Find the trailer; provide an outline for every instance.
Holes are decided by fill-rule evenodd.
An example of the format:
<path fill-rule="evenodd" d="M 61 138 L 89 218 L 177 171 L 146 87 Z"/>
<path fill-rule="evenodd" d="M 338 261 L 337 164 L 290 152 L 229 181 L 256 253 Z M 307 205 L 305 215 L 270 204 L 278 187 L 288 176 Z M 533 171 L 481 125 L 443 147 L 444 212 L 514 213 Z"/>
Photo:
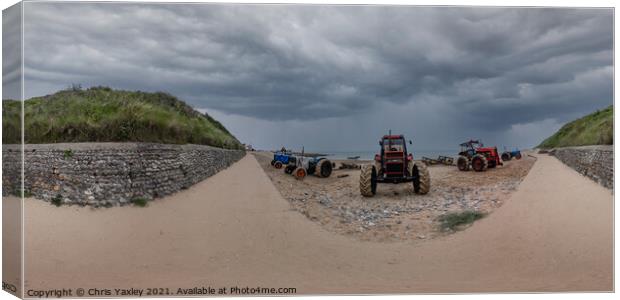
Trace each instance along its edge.
<path fill-rule="evenodd" d="M 422 157 L 422 160 L 425 164 L 430 165 L 435 165 L 439 164 L 448 165 L 453 165 L 454 163 L 454 158 L 446 156 L 443 156 L 439 155 L 437 159 L 434 159 L 426 157 Z"/>

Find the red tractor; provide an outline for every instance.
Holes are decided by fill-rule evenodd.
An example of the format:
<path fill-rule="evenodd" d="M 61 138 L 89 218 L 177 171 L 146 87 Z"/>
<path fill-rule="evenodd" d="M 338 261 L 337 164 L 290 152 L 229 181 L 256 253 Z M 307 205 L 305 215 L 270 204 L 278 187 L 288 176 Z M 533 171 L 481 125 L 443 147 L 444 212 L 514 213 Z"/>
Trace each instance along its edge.
<path fill-rule="evenodd" d="M 496 147 L 485 147 L 479 140 L 470 140 L 470 141 L 460 144 L 461 148 L 457 162 L 458 169 L 462 171 L 467 171 L 471 168 L 478 172 L 484 171 L 488 168 L 494 168 L 499 165 L 503 165 Z"/>
<path fill-rule="evenodd" d="M 374 164 L 363 165 L 361 169 L 359 186 L 361 194 L 366 197 L 373 197 L 376 193 L 377 183 L 396 183 L 413 182 L 413 189 L 416 194 L 425 194 L 429 192 L 430 188 L 430 175 L 424 163 L 413 161 L 413 155 L 407 152 L 406 142 L 403 135 L 390 135 L 383 136 L 379 143 L 381 147 L 381 153 L 375 155 Z"/>

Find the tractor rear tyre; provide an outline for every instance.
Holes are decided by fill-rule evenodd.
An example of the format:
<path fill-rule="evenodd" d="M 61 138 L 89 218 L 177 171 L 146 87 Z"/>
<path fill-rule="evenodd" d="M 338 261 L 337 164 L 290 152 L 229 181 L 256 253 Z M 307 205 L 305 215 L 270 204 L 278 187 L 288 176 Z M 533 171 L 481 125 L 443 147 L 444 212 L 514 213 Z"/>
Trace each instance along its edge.
<path fill-rule="evenodd" d="M 507 161 L 511 160 L 511 156 L 510 153 L 506 152 L 505 152 L 501 154 L 501 157 L 502 161 Z"/>
<path fill-rule="evenodd" d="M 416 163 L 411 162 L 409 163 L 413 165 L 411 173 L 413 177 L 413 183 L 414 193 L 423 195 L 429 193 L 431 184 L 430 174 L 426 165 L 420 162 Z"/>
<path fill-rule="evenodd" d="M 522 158 L 522 157 L 521 153 L 519 153 L 514 157 L 518 160 Z"/>
<path fill-rule="evenodd" d="M 298 167 L 294 170 L 293 175 L 294 177 L 299 180 L 303 180 L 306 176 L 307 174 L 306 170 L 302 167 Z"/>
<path fill-rule="evenodd" d="M 277 169 L 281 169 L 283 165 L 282 162 L 278 161 L 277 160 L 274 164 L 274 167 Z"/>
<path fill-rule="evenodd" d="M 333 167 L 331 162 L 327 159 L 322 159 L 316 164 L 315 168 L 315 172 L 316 176 L 324 178 L 326 178 L 330 176 L 332 172 Z"/>
<path fill-rule="evenodd" d="M 376 168 L 372 165 L 363 165 L 361 168 L 359 185 L 360 189 L 360 193 L 365 197 L 371 197 L 376 194 L 377 180 L 377 175 Z"/>
<path fill-rule="evenodd" d="M 459 170 L 462 171 L 468 171 L 470 167 L 469 159 L 467 157 L 463 156 L 459 156 L 459 157 L 457 160 L 457 165 Z"/>
<path fill-rule="evenodd" d="M 374 164 L 377 177 L 382 176 L 382 167 L 380 162 L 375 161 L 375 163 Z"/>
<path fill-rule="evenodd" d="M 473 169 L 477 172 L 481 172 L 486 170 L 488 166 L 488 162 L 486 158 L 482 155 L 478 154 L 472 158 L 471 166 L 472 164 L 472 169 Z"/>

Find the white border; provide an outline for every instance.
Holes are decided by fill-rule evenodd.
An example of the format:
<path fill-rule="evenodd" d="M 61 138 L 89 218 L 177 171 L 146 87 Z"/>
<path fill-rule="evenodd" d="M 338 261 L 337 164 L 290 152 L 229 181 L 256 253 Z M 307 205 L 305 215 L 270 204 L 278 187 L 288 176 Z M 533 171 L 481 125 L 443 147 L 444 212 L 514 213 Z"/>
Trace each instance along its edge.
<path fill-rule="evenodd" d="M 338 1 L 320 0 L 309 1 L 305 0 L 292 1 L 288 0 L 272 1 L 265 0 L 261 1 L 251 0 L 232 1 L 228 0 L 214 1 L 180 1 L 176 0 L 126 1 L 111 0 L 106 2 L 177 2 L 192 3 L 209 2 L 232 3 L 270 3 L 291 4 L 295 3 L 322 4 L 364 4 L 419 5 L 437 6 L 442 5 L 450 6 L 454 5 L 465 6 L 538 6 L 577 7 L 616 7 L 615 1 L 601 0 L 580 1 L 572 0 L 561 1 L 545 0 L 523 0 L 519 1 L 507 0 L 501 2 L 485 0 L 470 1 L 446 0 L 441 1 L 415 0 L 399 1 L 395 0 L 381 1 L 374 1 L 362 0 L 350 1 L 342 0 Z M 491 297 L 503 299 L 518 299 L 524 297 L 532 298 L 579 299 L 585 296 L 594 299 L 615 299 L 615 294 L 554 293 L 556 294 L 499 294 L 447 295 L 416 295 L 415 297 L 423 298 L 444 299 L 457 297 L 461 299 L 478 299 L 482 297 Z M 616 37 L 618 26 L 615 21 L 614 14 L 614 106 L 616 105 L 617 93 L 615 86 L 618 82 L 615 72 L 615 57 L 617 46 L 617 41 Z M 614 201 L 614 287 L 618 285 L 618 278 L 615 274 L 617 263 L 615 259 L 619 251 L 615 246 L 616 236 L 615 217 L 617 210 Z M 21 96 L 23 101 L 24 89 L 24 48 L 22 42 L 22 69 Z M 326 299 L 361 299 L 362 296 L 320 296 Z M 0 0 L 0 8 L 5 9 L 18 1 Z M 388 297 L 392 299 L 402 299 L 409 296 L 402 296 L 369 296 L 375 299 L 383 299 Z M 22 202 L 22 254 L 24 245 L 24 207 Z M 614 170 L 617 170 L 620 165 L 618 161 L 618 155 L 614 154 Z M 614 121 L 614 140 L 617 140 L 617 133 L 620 126 Z M 296 296 L 297 299 L 312 299 L 318 296 Z M 4 292 L 0 294 L 0 299 L 9 299 L 10 295 Z M 23 17 L 24 7 L 22 4 L 22 40 L 23 42 Z M 22 258 L 22 276 L 24 276 L 24 264 Z M 230 297 L 229 299 L 242 299 L 242 297 Z M 23 106 L 22 108 L 22 131 L 23 129 Z M 276 297 L 260 297 L 270 299 L 276 299 Z M 22 293 L 25 287 L 22 279 Z M 614 183 L 618 177 L 614 173 Z M 177 298 L 156 298 L 160 299 L 179 299 Z M 0 95 L 3 90 L 0 84 Z M 22 166 L 22 182 L 23 180 L 23 164 Z M 22 152 L 22 165 L 23 163 L 23 150 Z M 1 227 L 1 214 L 0 216 L 0 229 Z M 26 1 L 30 2 L 40 2 L 38 1 Z M 2 43 L 0 38 L 0 49 Z"/>

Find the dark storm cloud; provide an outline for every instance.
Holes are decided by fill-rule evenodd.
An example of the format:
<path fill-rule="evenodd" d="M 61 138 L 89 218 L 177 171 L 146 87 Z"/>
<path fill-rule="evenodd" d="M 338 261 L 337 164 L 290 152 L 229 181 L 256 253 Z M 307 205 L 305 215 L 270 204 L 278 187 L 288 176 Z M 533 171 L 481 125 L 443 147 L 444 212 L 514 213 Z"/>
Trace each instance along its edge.
<path fill-rule="evenodd" d="M 3 78 L 2 82 L 3 86 L 3 92 L 2 99 L 21 99 L 21 85 L 19 84 L 21 79 L 21 49 L 20 45 L 21 35 L 21 4 L 16 4 L 3 11 L 3 29 L 2 36 L 3 66 L 2 68 Z"/>
<path fill-rule="evenodd" d="M 509 130 L 513 125 L 540 122 L 550 118 L 563 121 L 612 103 L 612 29 L 613 11 L 608 9 L 478 8 L 431 8 L 427 7 L 230 5 L 88 4 L 26 3 L 25 28 L 27 96 L 45 94 L 74 83 L 85 85 L 108 85 L 118 88 L 168 91 L 196 106 L 267 120 L 313 120 L 332 117 L 348 117 L 381 110 L 386 102 L 395 106 L 430 102 L 442 111 L 437 114 L 454 126 L 491 129 L 496 131 Z"/>

